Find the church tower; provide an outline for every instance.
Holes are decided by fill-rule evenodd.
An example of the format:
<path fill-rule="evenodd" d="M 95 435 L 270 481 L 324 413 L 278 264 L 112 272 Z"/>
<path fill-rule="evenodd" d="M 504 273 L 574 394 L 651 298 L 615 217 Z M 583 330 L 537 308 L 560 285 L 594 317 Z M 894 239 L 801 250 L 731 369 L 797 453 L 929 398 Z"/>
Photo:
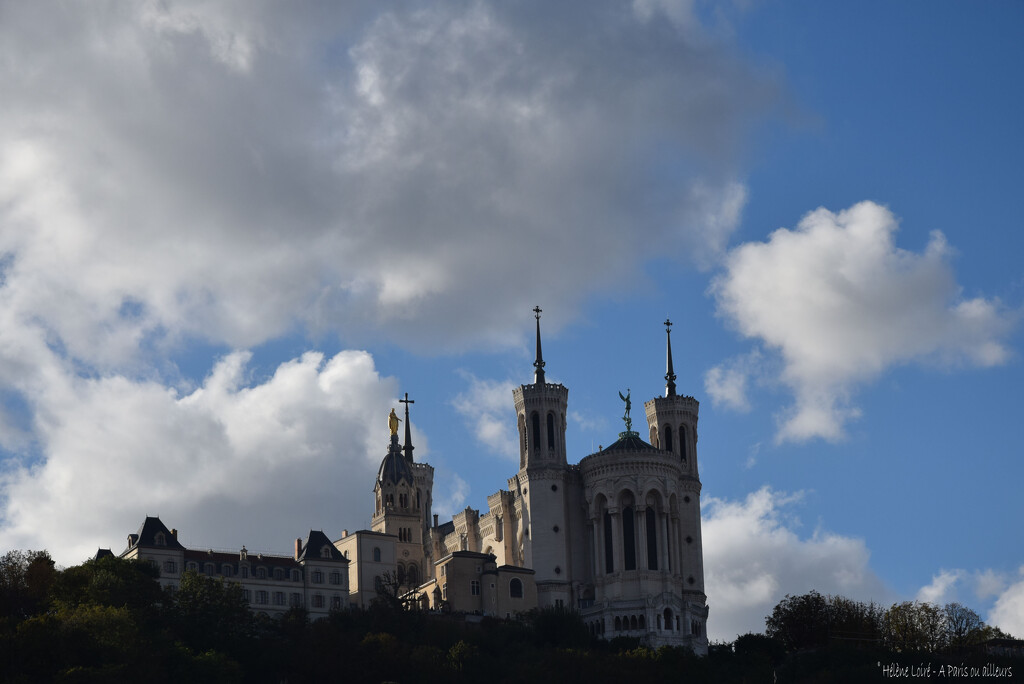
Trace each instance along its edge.
<path fill-rule="evenodd" d="M 415 463 L 412 457 L 413 449 L 408 405 L 415 402 L 406 396 L 400 402 L 405 404 L 405 446 L 400 446 L 398 439 L 398 425 L 401 421 L 392 409 L 388 419 L 391 434 L 388 451 L 381 464 L 375 484 L 375 509 L 372 521 L 372 531 L 395 535 L 398 539 L 396 546 L 397 573 L 400 586 L 417 587 L 431 571 L 427 566 L 429 555 L 425 542 L 431 510 L 433 468 L 426 464 Z"/>
<path fill-rule="evenodd" d="M 651 444 L 673 454 L 683 468 L 674 502 L 670 502 L 670 514 L 672 518 L 672 537 L 679 547 L 683 585 L 683 594 L 688 606 L 686 618 L 691 625 L 684 625 L 699 642 L 702 638 L 706 648 L 706 633 L 703 626 L 707 616 L 702 547 L 700 505 L 701 482 L 699 478 L 696 447 L 699 403 L 694 397 L 677 395 L 673 366 L 671 342 L 671 321 L 666 319 L 667 348 L 666 396 L 653 398 L 645 403 L 645 408 Z"/>
<path fill-rule="evenodd" d="M 536 306 L 536 353 L 534 382 L 514 389 L 513 396 L 517 417 L 520 451 L 520 471 L 508 481 L 515 498 L 517 548 L 513 550 L 518 563 L 535 570 L 539 606 L 571 605 L 572 554 L 569 541 L 573 538 L 567 500 L 567 483 L 568 471 L 565 440 L 568 389 L 564 385 L 546 382 L 539 323 L 541 309 Z"/>

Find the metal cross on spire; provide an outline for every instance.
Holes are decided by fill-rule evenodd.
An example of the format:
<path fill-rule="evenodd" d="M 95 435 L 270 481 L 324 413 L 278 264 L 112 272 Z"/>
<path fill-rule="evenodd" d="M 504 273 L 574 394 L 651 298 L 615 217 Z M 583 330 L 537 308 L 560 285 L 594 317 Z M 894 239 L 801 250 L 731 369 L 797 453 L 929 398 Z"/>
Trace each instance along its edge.
<path fill-rule="evenodd" d="M 538 305 L 533 310 L 535 314 L 536 321 L 536 359 L 534 363 L 535 371 L 535 383 L 542 384 L 546 383 L 544 369 L 545 363 L 542 357 L 541 339 L 540 332 L 539 321 L 542 310 Z"/>
<path fill-rule="evenodd" d="M 405 458 L 408 463 L 412 463 L 413 461 L 412 453 L 414 448 L 411 439 L 411 426 L 409 418 L 409 404 L 415 403 L 415 400 L 410 400 L 407 392 L 405 392 L 405 398 L 398 401 L 405 404 L 405 437 L 404 450 Z"/>
<path fill-rule="evenodd" d="M 665 322 L 667 337 L 667 372 L 665 376 L 666 382 L 666 397 L 672 397 L 676 396 L 676 387 L 675 383 L 676 375 L 674 374 L 673 365 L 671 343 L 671 321 L 667 318 Z"/>

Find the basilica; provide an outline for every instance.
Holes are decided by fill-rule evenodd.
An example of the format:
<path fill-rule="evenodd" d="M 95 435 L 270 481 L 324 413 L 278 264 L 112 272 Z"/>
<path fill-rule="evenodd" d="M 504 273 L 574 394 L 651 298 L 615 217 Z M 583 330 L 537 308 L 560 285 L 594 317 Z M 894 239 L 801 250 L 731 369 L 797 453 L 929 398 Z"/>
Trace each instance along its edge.
<path fill-rule="evenodd" d="M 433 467 L 413 457 L 408 394 L 404 400 L 404 421 L 392 410 L 388 420 L 391 438 L 377 474 L 370 528 L 348 532 L 332 542 L 322 531 L 310 531 L 305 540 L 296 538 L 292 556 L 229 554 L 184 548 L 158 518 L 147 518 L 120 556 L 150 560 L 162 568 L 161 582 L 173 589 L 186 569 L 239 581 L 254 610 L 274 616 L 301 605 L 315 618 L 346 607 L 367 607 L 386 587 L 411 608 L 509 618 L 539 606 L 576 610 L 592 633 L 600 638 L 637 637 L 650 646 L 687 646 L 700 654 L 707 654 L 707 606 L 704 584 L 697 444 L 698 401 L 677 393 L 672 361 L 670 321 L 666 321 L 667 363 L 665 394 L 644 402 L 647 441 L 632 429 L 631 398 L 625 395 L 625 429 L 613 443 L 570 464 L 565 444 L 568 388 L 546 381 L 540 330 L 540 309 L 536 307 L 536 357 L 532 382 L 513 389 L 519 444 L 519 470 L 507 480 L 507 487 L 488 496 L 486 513 L 469 507 L 443 523 L 432 512 Z M 404 422 L 404 442 L 399 441 L 399 423 Z"/>

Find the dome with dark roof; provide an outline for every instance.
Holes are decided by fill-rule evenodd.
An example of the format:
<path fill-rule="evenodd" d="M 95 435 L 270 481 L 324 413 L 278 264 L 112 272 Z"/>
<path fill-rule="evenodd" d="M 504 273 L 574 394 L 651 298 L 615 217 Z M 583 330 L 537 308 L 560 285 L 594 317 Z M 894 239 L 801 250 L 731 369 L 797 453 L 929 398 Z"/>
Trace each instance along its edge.
<path fill-rule="evenodd" d="M 615 451 L 621 451 L 642 452 L 646 451 L 655 452 L 661 452 L 661 450 L 646 442 L 640 438 L 638 433 L 633 431 L 619 432 L 619 439 L 615 442 L 603 450 L 603 453 Z"/>
<path fill-rule="evenodd" d="M 378 482 L 383 485 L 388 484 L 399 484 L 404 478 L 410 485 L 414 483 L 414 476 L 407 460 L 402 452 L 397 446 L 397 440 L 395 440 L 381 464 L 378 474 Z"/>

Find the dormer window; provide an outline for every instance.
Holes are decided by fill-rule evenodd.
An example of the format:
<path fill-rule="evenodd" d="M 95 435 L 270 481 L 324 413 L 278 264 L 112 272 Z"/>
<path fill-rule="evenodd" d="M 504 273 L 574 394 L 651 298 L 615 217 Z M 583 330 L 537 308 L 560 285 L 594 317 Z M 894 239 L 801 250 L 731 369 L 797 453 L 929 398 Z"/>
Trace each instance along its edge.
<path fill-rule="evenodd" d="M 157 546 L 166 546 L 166 535 L 162 532 L 157 532 L 154 537 L 154 544 Z"/>
<path fill-rule="evenodd" d="M 328 558 L 328 559 L 332 557 L 331 551 L 331 547 L 328 545 L 324 545 L 321 550 L 321 554 L 320 554 L 322 558 Z"/>

